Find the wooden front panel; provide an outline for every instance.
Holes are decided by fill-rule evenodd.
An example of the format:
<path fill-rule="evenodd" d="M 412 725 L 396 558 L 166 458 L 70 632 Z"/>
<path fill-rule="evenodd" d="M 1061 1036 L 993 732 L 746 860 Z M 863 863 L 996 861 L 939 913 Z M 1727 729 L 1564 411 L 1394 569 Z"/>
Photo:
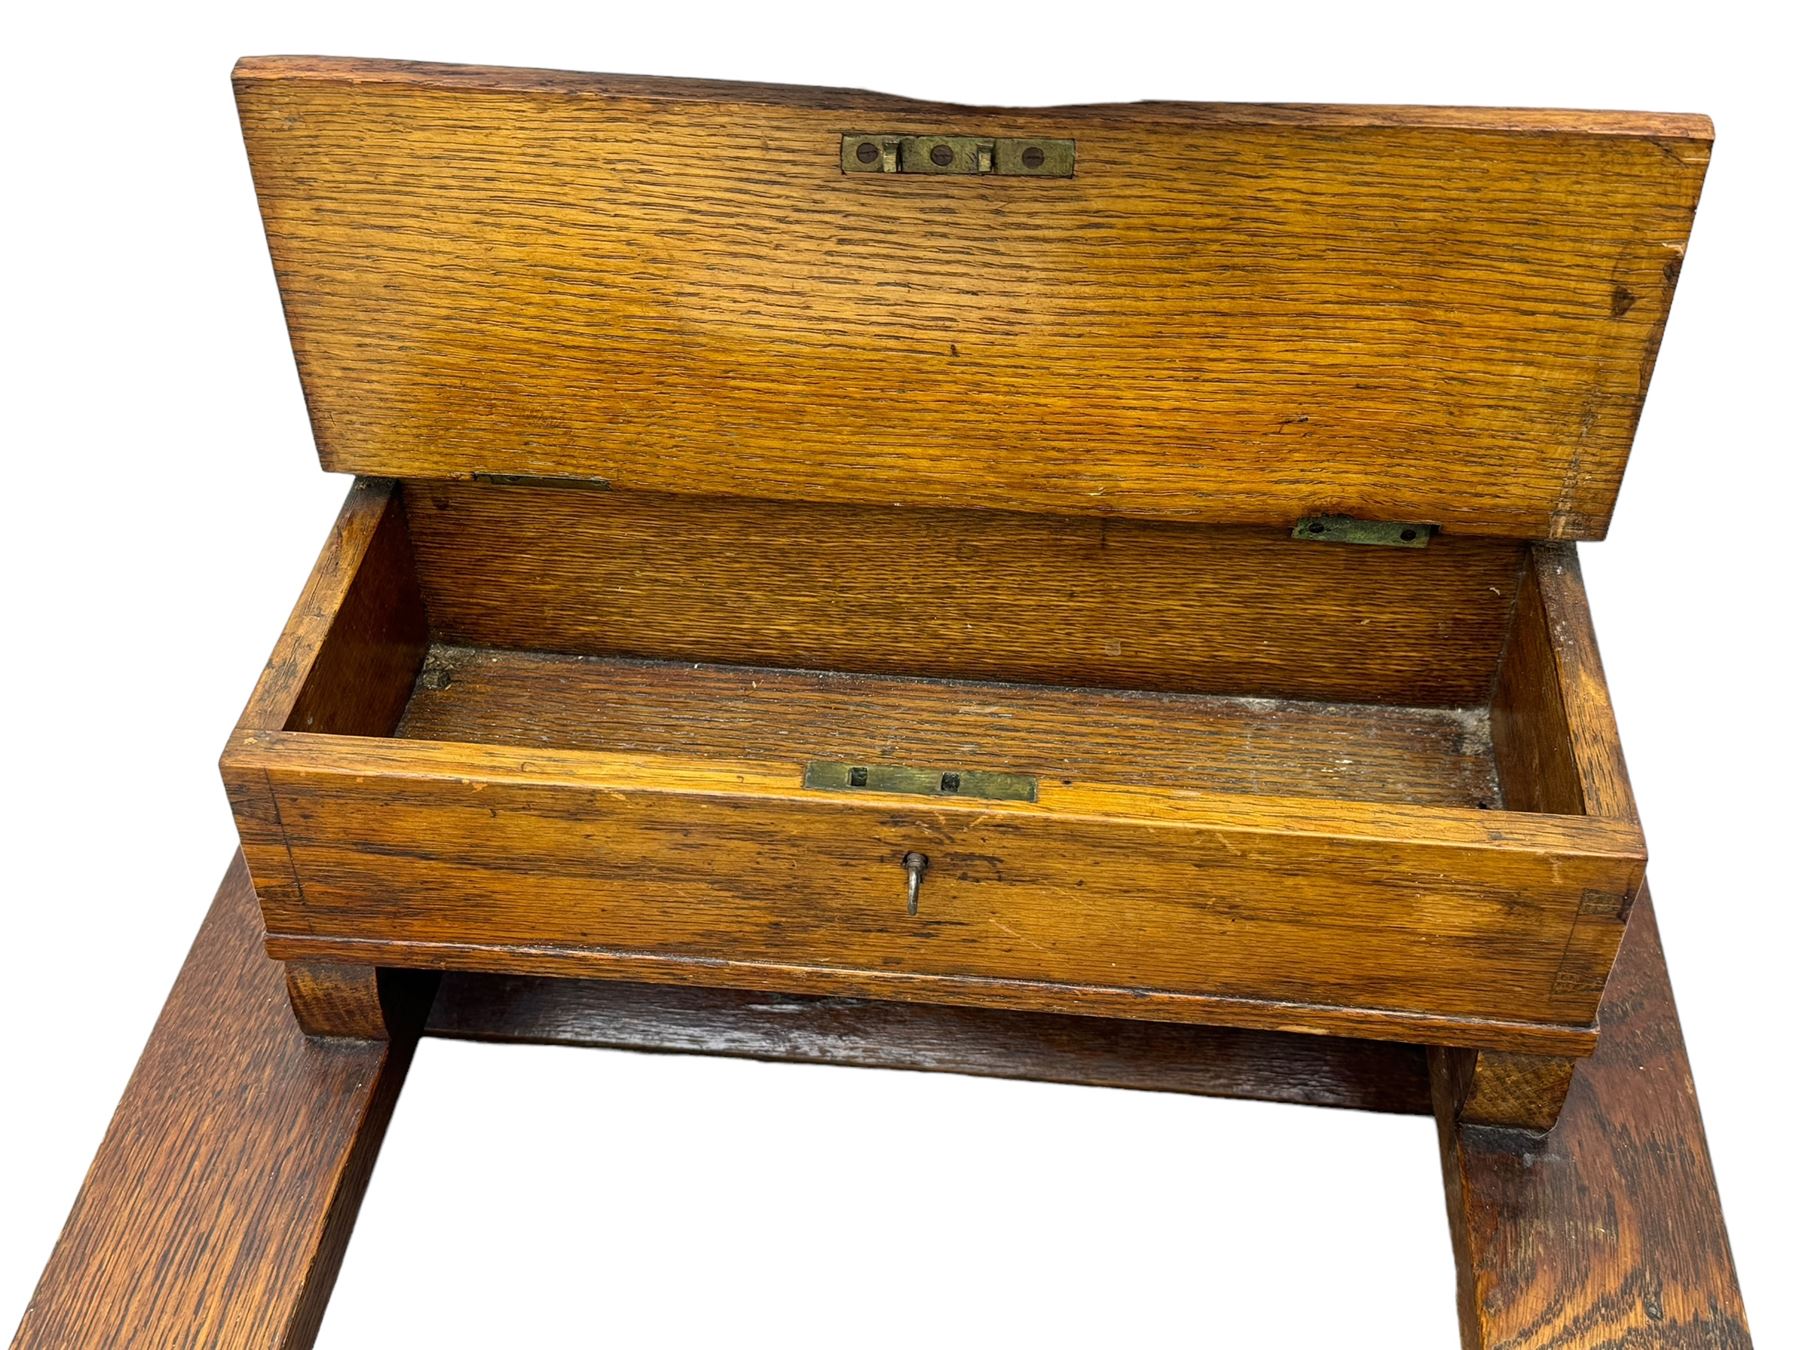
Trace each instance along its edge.
<path fill-rule="evenodd" d="M 1712 131 L 1705 118 L 1628 114 L 1154 104 L 1026 111 L 955 108 L 856 93 L 295 58 L 245 61 L 236 75 L 244 131 L 321 456 L 328 468 L 413 478 L 528 473 L 687 493 L 982 507 L 1281 525 L 1313 512 L 1435 522 L 1457 531 L 1549 539 L 1600 537 L 1610 515 L 1700 190 Z M 1073 178 L 844 174 L 839 137 L 858 130 L 1074 137 Z"/>
<path fill-rule="evenodd" d="M 1637 829 L 1591 820 L 1043 784 L 1036 805 L 800 791 L 798 766 L 686 764 L 626 756 L 275 735 L 242 737 L 234 753 L 268 775 L 300 888 L 264 897 L 272 941 L 317 939 L 307 951 L 350 959 L 355 942 L 381 944 L 380 961 L 432 965 L 450 950 L 480 947 L 482 968 L 535 970 L 544 951 L 587 962 L 587 973 L 807 990 L 852 987 L 893 996 L 1108 1010 L 1122 1002 L 1164 1020 L 1233 1021 L 1227 1002 L 1249 1000 L 1381 1010 L 1391 1038 L 1429 1039 L 1423 1029 L 1461 1018 L 1584 1026 L 1593 1011 L 1555 997 L 1556 972 L 1584 891 L 1627 888 L 1642 870 Z M 930 856 L 917 917 L 908 916 L 902 856 L 911 849 Z M 1293 1007 L 1276 1011 L 1302 1028 L 1330 1031 L 1336 1023 Z"/>

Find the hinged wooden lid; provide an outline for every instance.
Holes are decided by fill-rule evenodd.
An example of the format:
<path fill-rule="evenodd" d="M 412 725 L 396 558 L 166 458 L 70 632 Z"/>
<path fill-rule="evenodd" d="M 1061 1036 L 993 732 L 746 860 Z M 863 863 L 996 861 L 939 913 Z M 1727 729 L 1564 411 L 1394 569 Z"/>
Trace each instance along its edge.
<path fill-rule="evenodd" d="M 404 477 L 530 476 L 666 491 L 1284 524 L 1315 514 L 1429 523 L 1459 532 L 1552 539 L 1601 537 L 1613 507 L 1707 164 L 1712 127 L 1704 117 L 1532 111 L 1152 104 L 1037 110 L 964 109 L 852 92 L 304 58 L 246 59 L 235 76 L 245 136 L 322 461 L 328 469 Z"/>

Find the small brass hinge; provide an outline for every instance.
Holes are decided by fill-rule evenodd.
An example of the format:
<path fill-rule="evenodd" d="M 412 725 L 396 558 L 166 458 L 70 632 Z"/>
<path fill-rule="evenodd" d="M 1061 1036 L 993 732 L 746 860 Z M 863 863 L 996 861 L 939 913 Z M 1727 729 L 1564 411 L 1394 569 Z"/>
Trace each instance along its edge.
<path fill-rule="evenodd" d="M 841 169 L 846 173 L 879 173 L 1073 177 L 1075 165 L 1075 141 L 1060 139 L 847 133 L 841 140 Z"/>
<path fill-rule="evenodd" d="M 1034 776 L 982 770 L 929 769 L 872 762 L 810 761 L 805 766 L 803 785 L 809 789 L 831 791 L 863 791 L 946 797 L 1033 802 L 1037 800 L 1037 781 Z"/>
<path fill-rule="evenodd" d="M 1301 518 L 1292 531 L 1292 538 L 1324 542 L 1335 542 L 1405 548 L 1424 548 L 1430 542 L 1435 526 L 1421 523 L 1364 520 L 1345 516 L 1317 516 Z"/>

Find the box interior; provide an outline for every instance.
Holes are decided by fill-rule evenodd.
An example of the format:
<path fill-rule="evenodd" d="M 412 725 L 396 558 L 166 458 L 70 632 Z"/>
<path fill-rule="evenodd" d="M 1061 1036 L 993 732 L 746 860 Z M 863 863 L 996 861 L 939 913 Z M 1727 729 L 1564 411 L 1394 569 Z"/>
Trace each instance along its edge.
<path fill-rule="evenodd" d="M 1459 808 L 1583 814 L 1580 790 L 1547 766 L 1568 761 L 1569 733 L 1542 600 L 1529 574 L 1530 543 L 1450 535 L 1417 550 L 1305 542 L 1283 530 L 963 511 L 849 507 L 576 490 L 565 486 L 426 481 L 407 484 L 387 513 L 308 681 L 360 680 L 372 690 L 352 714 L 321 725 L 304 689 L 284 729 L 733 761 L 830 760 L 1029 773 L 1054 780 Z"/>

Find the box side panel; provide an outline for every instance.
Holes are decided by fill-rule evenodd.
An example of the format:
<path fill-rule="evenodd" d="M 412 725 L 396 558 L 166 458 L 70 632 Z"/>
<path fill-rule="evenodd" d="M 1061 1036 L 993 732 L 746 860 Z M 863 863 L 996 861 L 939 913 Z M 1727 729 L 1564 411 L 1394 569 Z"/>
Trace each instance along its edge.
<path fill-rule="evenodd" d="M 1496 762 L 1507 804 L 1513 809 L 1555 812 L 1636 823 L 1637 814 L 1573 545 L 1538 545 L 1532 550 L 1496 690 L 1491 722 Z M 1644 873 L 1639 869 L 1617 890 L 1584 892 L 1555 981 L 1555 1006 L 1568 1017 L 1592 1018 L 1613 965 Z"/>
<path fill-rule="evenodd" d="M 289 726 L 303 702 L 311 707 L 315 723 L 328 700 L 323 696 L 334 673 L 345 663 L 342 647 L 356 644 L 362 631 L 379 626 L 395 632 L 394 642 L 424 641 L 423 626 L 412 621 L 414 612 L 422 615 L 411 570 L 403 506 L 395 482 L 381 479 L 355 480 L 239 721 L 239 730 L 277 731 Z M 328 720 L 364 724 L 369 717 L 347 708 Z M 359 614 L 343 621 L 345 606 L 354 602 Z M 336 693 L 350 693 L 350 680 L 338 680 Z"/>
<path fill-rule="evenodd" d="M 1219 528 L 989 511 L 808 504 L 432 482 L 407 484 L 405 494 L 423 589 L 439 640 L 470 645 L 902 675 L 1433 706 L 1485 704 L 1502 646 L 1525 549 L 1515 541 L 1441 537 L 1425 549 L 1359 547 L 1293 539 L 1285 529 Z"/>
<path fill-rule="evenodd" d="M 427 647 L 426 619 L 414 574 L 403 503 L 392 481 L 363 479 L 355 482 L 241 718 L 238 732 L 278 731 L 291 727 L 341 734 L 386 735 L 398 721 Z M 255 888 L 265 903 L 286 909 L 301 896 L 279 810 L 263 766 L 245 762 L 232 743 L 221 756 L 221 772 Z"/>

